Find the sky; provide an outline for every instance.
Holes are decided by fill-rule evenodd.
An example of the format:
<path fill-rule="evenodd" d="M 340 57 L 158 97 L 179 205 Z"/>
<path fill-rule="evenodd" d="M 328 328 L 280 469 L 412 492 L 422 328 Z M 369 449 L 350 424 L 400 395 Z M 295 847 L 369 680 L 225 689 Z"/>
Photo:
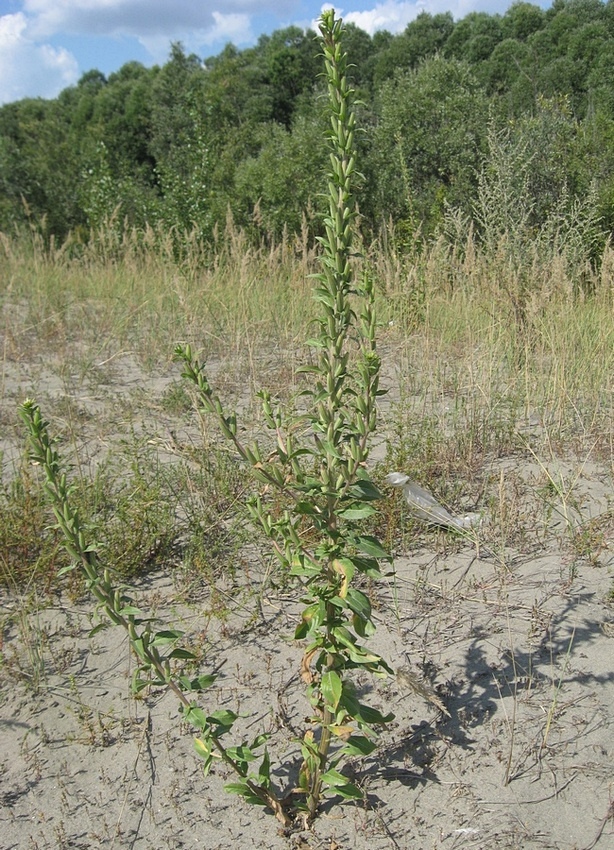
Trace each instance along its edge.
<path fill-rule="evenodd" d="M 322 9 L 322 0 L 0 0 L 0 104 L 28 97 L 55 98 L 62 89 L 76 83 L 85 72 L 96 68 L 107 76 L 128 61 L 136 60 L 148 66 L 165 64 L 171 42 L 180 40 L 187 51 L 203 58 L 218 54 L 229 41 L 242 49 L 254 44 L 260 36 L 291 25 L 313 28 Z M 371 34 L 382 29 L 399 34 L 422 10 L 433 14 L 450 11 L 456 20 L 473 11 L 503 13 L 513 0 L 341 0 L 335 7 L 344 20 L 352 22 Z M 550 6 L 549 0 L 532 0 L 542 6 Z"/>

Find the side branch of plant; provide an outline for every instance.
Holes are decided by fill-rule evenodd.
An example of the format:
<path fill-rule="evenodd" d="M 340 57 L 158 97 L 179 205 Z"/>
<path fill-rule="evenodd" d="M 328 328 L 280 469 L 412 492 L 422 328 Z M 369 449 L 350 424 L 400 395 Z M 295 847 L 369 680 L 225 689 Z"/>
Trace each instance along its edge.
<path fill-rule="evenodd" d="M 200 737 L 195 739 L 196 750 L 205 760 L 205 773 L 209 770 L 215 758 L 221 760 L 238 775 L 240 781 L 257 803 L 269 806 L 285 826 L 289 821 L 280 801 L 269 787 L 268 758 L 266 750 L 258 779 L 249 776 L 249 763 L 267 740 L 267 735 L 259 735 L 249 744 L 245 741 L 240 747 L 226 748 L 220 738 L 230 731 L 237 717 L 232 711 L 222 710 L 207 714 L 192 698 L 211 687 L 217 678 L 213 673 L 191 677 L 174 667 L 177 661 L 194 659 L 193 653 L 177 645 L 184 633 L 173 628 L 152 632 L 151 622 L 126 593 L 125 586 L 116 586 L 110 569 L 100 563 L 97 543 L 88 540 L 87 529 L 82 527 L 78 510 L 72 504 L 71 491 L 57 451 L 54 447 L 39 407 L 29 399 L 20 407 L 20 415 L 28 430 L 32 462 L 40 466 L 44 474 L 46 491 L 63 538 L 63 545 L 73 562 L 65 571 L 80 568 L 87 587 L 97 601 L 100 611 L 115 625 L 125 629 L 138 664 L 132 679 L 132 689 L 135 694 L 152 687 L 166 688 L 176 695 L 184 718 L 198 730 Z M 103 621 L 92 631 L 91 636 L 109 624 Z"/>

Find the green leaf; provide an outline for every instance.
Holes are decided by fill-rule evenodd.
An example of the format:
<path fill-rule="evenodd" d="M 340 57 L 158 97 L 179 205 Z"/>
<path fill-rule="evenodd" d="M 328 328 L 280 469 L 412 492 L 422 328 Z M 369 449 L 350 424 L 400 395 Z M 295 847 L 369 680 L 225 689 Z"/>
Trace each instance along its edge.
<path fill-rule="evenodd" d="M 207 777 L 209 773 L 214 760 L 213 755 L 203 759 L 203 765 L 202 763 L 204 777 Z"/>
<path fill-rule="evenodd" d="M 380 664 L 381 660 L 381 657 L 375 654 L 369 652 L 358 646 L 348 649 L 348 655 L 350 659 L 354 664 L 371 668 Z"/>
<path fill-rule="evenodd" d="M 203 760 L 203 767 L 204 775 L 207 776 L 214 761 L 214 757 L 212 749 L 208 741 L 200 738 L 194 738 L 194 746 L 197 753 Z"/>
<path fill-rule="evenodd" d="M 346 654 L 354 664 L 362 666 L 368 666 L 379 665 L 382 661 L 381 657 L 365 650 L 357 643 L 356 639 L 347 628 L 341 626 L 333 629 L 333 635 L 339 644 L 345 647 Z"/>
<path fill-rule="evenodd" d="M 270 733 L 262 733 L 257 735 L 250 745 L 250 749 L 255 750 L 262 746 L 270 737 Z"/>
<path fill-rule="evenodd" d="M 250 792 L 246 782 L 237 781 L 239 782 L 226 783 L 223 788 L 229 793 L 244 795 Z"/>
<path fill-rule="evenodd" d="M 256 759 L 255 755 L 247 745 L 243 744 L 236 747 L 226 748 L 227 755 L 235 761 L 247 763 Z"/>
<path fill-rule="evenodd" d="M 364 736 L 352 735 L 347 740 L 342 748 L 341 752 L 348 755 L 363 756 L 368 756 L 375 750 L 377 746 L 375 742 Z"/>
<path fill-rule="evenodd" d="M 356 520 L 365 519 L 375 514 L 376 510 L 372 507 L 368 505 L 362 505 L 360 506 L 352 506 L 338 511 L 338 516 L 348 520 Z"/>
<path fill-rule="evenodd" d="M 294 640 L 302 640 L 306 638 L 309 632 L 309 625 L 307 622 L 303 621 L 296 627 L 294 635 Z"/>
<path fill-rule="evenodd" d="M 356 632 L 360 637 L 365 639 L 374 635 L 376 630 L 375 626 L 370 619 L 366 620 L 355 614 L 352 618 L 352 624 Z"/>
<path fill-rule="evenodd" d="M 321 779 L 329 788 L 334 789 L 335 793 L 346 799 L 364 799 L 364 794 L 356 785 L 348 782 L 347 777 L 345 777 L 335 769 L 331 769 L 321 775 Z"/>
<path fill-rule="evenodd" d="M 324 304 L 332 309 L 334 306 L 334 298 L 328 291 L 323 288 L 318 287 L 314 291 L 313 296 L 315 300 Z"/>
<path fill-rule="evenodd" d="M 337 596 L 333 597 L 329 600 L 331 604 L 339 608 L 343 609 L 347 609 L 348 606 L 344 598 Z"/>
<path fill-rule="evenodd" d="M 214 712 L 207 718 L 210 723 L 230 728 L 238 717 L 239 716 L 230 710 L 220 710 Z"/>
<path fill-rule="evenodd" d="M 370 601 L 366 595 L 360 591 L 354 588 L 349 588 L 346 595 L 346 600 L 349 607 L 356 614 L 365 621 L 369 621 L 371 617 L 371 605 Z"/>
<path fill-rule="evenodd" d="M 153 638 L 152 645 L 165 645 L 171 643 L 180 638 L 184 635 L 184 632 L 176 630 L 163 630 L 156 633 Z"/>
<path fill-rule="evenodd" d="M 143 642 L 142 638 L 138 638 L 131 641 L 132 646 L 138 657 L 144 660 L 146 659 L 146 653 Z"/>
<path fill-rule="evenodd" d="M 390 554 L 384 549 L 378 539 L 370 535 L 365 535 L 355 537 L 355 543 L 358 549 L 365 554 L 370 555 L 376 558 L 380 558 L 390 560 L 391 558 Z"/>
<path fill-rule="evenodd" d="M 337 642 L 343 646 L 353 649 L 356 644 L 355 638 L 347 628 L 343 626 L 338 626 L 332 630 L 332 633 Z"/>
<path fill-rule="evenodd" d="M 347 777 L 343 776 L 340 772 L 334 769 L 332 769 L 320 775 L 321 780 L 325 783 L 331 787 L 336 787 L 347 783 Z"/>
<path fill-rule="evenodd" d="M 348 490 L 348 494 L 360 499 L 371 501 L 374 500 L 379 500 L 383 498 L 382 494 L 373 483 L 373 482 L 368 479 L 359 479 Z"/>
<path fill-rule="evenodd" d="M 259 768 L 258 775 L 260 783 L 263 787 L 268 788 L 270 784 L 270 758 L 268 753 L 269 752 L 265 750 L 264 756 L 261 764 Z"/>
<path fill-rule="evenodd" d="M 378 725 L 390 723 L 394 718 L 394 714 L 390 713 L 386 715 L 381 714 L 377 709 L 361 704 L 359 704 L 359 713 L 354 716 L 369 725 Z"/>
<path fill-rule="evenodd" d="M 168 658 L 189 659 L 195 659 L 196 655 L 190 651 L 180 648 L 176 648 L 169 654 Z"/>
<path fill-rule="evenodd" d="M 242 782 L 238 782 L 228 783 L 224 785 L 224 789 L 229 793 L 237 794 L 245 798 L 249 802 L 255 805 L 265 806 L 266 802 L 262 799 L 254 794 L 249 787 L 246 782 Z"/>
<path fill-rule="evenodd" d="M 322 448 L 326 450 L 326 455 L 337 460 L 343 460 L 343 456 L 336 445 L 330 440 L 321 440 Z M 332 490 L 326 490 L 321 487 L 321 492 L 328 496 L 334 496 L 337 494 Z"/>
<path fill-rule="evenodd" d="M 178 681 L 184 691 L 193 692 L 197 692 L 205 690 L 211 686 L 216 681 L 217 677 L 215 674 L 207 674 L 209 675 L 204 675 L 191 679 L 187 676 L 181 676 Z"/>
<path fill-rule="evenodd" d="M 309 516 L 313 516 L 319 513 L 316 506 L 312 503 L 308 501 L 303 500 L 296 503 L 294 507 L 294 512 L 298 514 Z"/>
<path fill-rule="evenodd" d="M 336 711 L 340 699 L 342 694 L 342 681 L 340 677 L 336 672 L 331 670 L 322 674 L 320 686 L 321 690 L 326 706 Z"/>
<path fill-rule="evenodd" d="M 200 738 L 194 738 L 194 746 L 196 751 L 200 757 L 206 759 L 210 757 L 212 752 L 212 748 L 209 742 Z"/>
<path fill-rule="evenodd" d="M 307 607 L 302 614 L 302 621 L 297 627 L 295 631 L 295 639 L 302 639 L 314 630 L 318 629 L 324 621 L 326 617 L 326 605 L 323 599 Z"/>
<path fill-rule="evenodd" d="M 312 565 L 301 558 L 294 561 L 292 567 L 288 573 L 292 576 L 298 576 L 306 578 L 312 578 L 318 576 L 322 571 L 322 567 L 316 564 Z"/>
<path fill-rule="evenodd" d="M 184 710 L 184 714 L 187 722 L 196 727 L 204 730 L 209 729 L 210 725 L 207 715 L 202 709 L 195 705 L 191 705 L 188 709 Z"/>
<path fill-rule="evenodd" d="M 347 560 L 351 561 L 355 569 L 371 578 L 377 579 L 381 576 L 378 560 L 367 558 L 362 558 L 358 556 L 353 556 Z"/>
<path fill-rule="evenodd" d="M 350 799 L 363 800 L 365 796 L 363 792 L 357 786 L 352 783 L 347 783 L 335 786 L 335 793 L 346 799 Z"/>
<path fill-rule="evenodd" d="M 126 605 L 118 612 L 120 615 L 125 617 L 132 616 L 140 616 L 143 612 L 138 608 L 131 605 Z"/>

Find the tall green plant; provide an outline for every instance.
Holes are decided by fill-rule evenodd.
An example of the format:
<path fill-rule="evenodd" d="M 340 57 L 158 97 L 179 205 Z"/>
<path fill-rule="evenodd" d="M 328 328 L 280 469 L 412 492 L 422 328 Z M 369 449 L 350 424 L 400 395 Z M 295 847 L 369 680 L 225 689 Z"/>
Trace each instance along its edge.
<path fill-rule="evenodd" d="M 301 670 L 314 713 L 300 742 L 303 759 L 296 791 L 282 798 L 273 787 L 266 733 L 232 747 L 223 743 L 238 718 L 232 710 L 205 711 L 197 700 L 214 683 L 214 674 L 188 676 L 180 665 L 194 656 L 179 645 L 183 633 L 173 628 L 153 632 L 152 623 L 134 604 L 125 587 L 116 585 L 111 569 L 100 561 L 99 546 L 81 522 L 68 479 L 39 408 L 33 401 L 26 401 L 19 412 L 29 431 L 31 457 L 44 470 L 46 488 L 71 562 L 69 569 L 80 568 L 88 587 L 108 621 L 125 629 L 138 663 L 132 683 L 136 693 L 148 687 L 167 688 L 177 696 L 183 716 L 198 731 L 194 742 L 207 774 L 217 758 L 234 772 L 234 780 L 225 787 L 252 803 L 269 807 L 286 827 L 298 809 L 307 823 L 315 817 L 323 794 L 362 799 L 363 793 L 339 771 L 344 757 L 368 754 L 374 750 L 373 726 L 393 719 L 360 702 L 349 673 L 356 669 L 384 675 L 392 672 L 382 657 L 368 651 L 360 642 L 374 632 L 369 597 L 353 584 L 355 575 L 379 576 L 378 559 L 389 557 L 376 538 L 361 532 L 361 525 L 374 511 L 372 502 L 381 496 L 367 475 L 368 439 L 375 427 L 380 362 L 376 352 L 374 294 L 370 279 L 354 282 L 352 243 L 357 213 L 353 201 L 355 179 L 354 120 L 341 41 L 341 23 L 330 10 L 322 15 L 321 32 L 328 84 L 332 170 L 329 175 L 329 208 L 322 240 L 322 272 L 316 276 L 315 296 L 321 307 L 317 336 L 310 343 L 316 354 L 316 364 L 304 368 L 314 376 L 313 387 L 305 393 L 308 410 L 304 415 L 275 406 L 267 393 L 261 393 L 264 418 L 277 443 L 273 454 L 266 460 L 258 443 L 246 447 L 238 438 L 236 415 L 226 413 L 188 345 L 175 352 L 184 365 L 184 375 L 197 386 L 202 407 L 217 416 L 224 435 L 232 441 L 263 488 L 250 502 L 251 515 L 269 537 L 284 569 L 295 578 L 303 593 L 304 608 L 294 638 L 306 642 Z M 353 305 L 361 303 L 358 316 Z"/>
<path fill-rule="evenodd" d="M 269 538 L 283 569 L 300 582 L 305 606 L 294 638 L 306 643 L 301 671 L 314 714 L 301 742 L 303 761 L 298 781 L 306 820 L 314 818 L 323 794 L 330 793 L 349 798 L 362 798 L 361 791 L 338 770 L 344 757 L 370 753 L 375 746 L 372 727 L 393 719 L 359 702 L 349 671 L 358 669 L 384 675 L 392 672 L 384 660 L 361 645 L 361 640 L 374 633 L 369 597 L 353 581 L 359 576 L 379 577 L 379 560 L 389 557 L 376 538 L 362 532 L 363 521 L 374 513 L 373 502 L 381 496 L 367 474 L 368 440 L 375 428 L 380 362 L 376 349 L 376 323 L 373 286 L 368 276 L 355 280 L 353 240 L 356 226 L 355 188 L 358 177 L 354 144 L 355 120 L 346 73 L 346 56 L 342 48 L 342 24 L 331 9 L 323 13 L 320 28 L 328 88 L 330 171 L 328 178 L 328 213 L 324 220 L 325 234 L 322 238 L 322 272 L 316 276 L 315 297 L 321 308 L 316 337 L 310 341 L 317 362 L 301 370 L 313 374 L 313 387 L 304 393 L 309 411 L 301 414 L 274 404 L 268 392 L 260 393 L 265 423 L 275 439 L 275 449 L 267 459 L 259 444 L 245 445 L 238 437 L 236 414 L 227 414 L 189 346 L 179 346 L 175 353 L 184 365 L 183 375 L 197 387 L 201 408 L 216 416 L 222 429 L 264 488 L 248 503 L 252 517 Z"/>

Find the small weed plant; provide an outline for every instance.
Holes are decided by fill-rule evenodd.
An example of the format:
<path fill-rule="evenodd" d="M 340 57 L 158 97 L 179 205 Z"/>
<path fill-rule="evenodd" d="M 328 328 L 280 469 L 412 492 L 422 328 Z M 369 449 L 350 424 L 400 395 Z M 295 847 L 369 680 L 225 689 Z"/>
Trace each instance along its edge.
<path fill-rule="evenodd" d="M 240 440 L 236 414 L 227 412 L 209 382 L 204 367 L 187 344 L 175 349 L 186 379 L 195 386 L 200 407 L 218 421 L 221 430 L 251 470 L 258 489 L 248 504 L 251 516 L 270 541 L 282 568 L 300 590 L 304 608 L 294 636 L 303 649 L 301 670 L 312 712 L 300 743 L 302 758 L 297 787 L 282 796 L 273 785 L 266 733 L 232 747 L 226 743 L 238 715 L 226 709 L 208 712 L 197 702 L 214 683 L 215 675 L 187 676 L 182 673 L 181 662 L 194 657 L 179 645 L 183 634 L 174 628 L 153 632 L 151 621 L 135 606 L 124 588 L 115 586 L 112 571 L 101 564 L 96 543 L 89 538 L 71 501 L 71 488 L 38 405 L 27 400 L 20 413 L 29 430 L 33 458 L 44 470 L 47 491 L 72 564 L 67 569 L 81 568 L 88 587 L 111 622 L 125 629 L 139 662 L 132 681 L 135 693 L 151 686 L 169 688 L 178 698 L 183 716 L 196 730 L 195 744 L 207 774 L 215 760 L 222 760 L 235 776 L 226 788 L 253 803 L 269 807 L 286 827 L 299 815 L 306 824 L 314 819 L 324 796 L 363 800 L 363 792 L 342 773 L 344 759 L 371 754 L 376 746 L 374 728 L 393 719 L 360 702 L 352 676 L 357 670 L 384 677 L 393 672 L 382 658 L 367 649 L 363 642 L 374 633 L 369 597 L 356 586 L 359 576 L 378 577 L 381 561 L 390 557 L 375 537 L 363 532 L 365 521 L 375 513 L 374 501 L 381 496 L 366 472 L 369 438 L 375 429 L 380 362 L 376 349 L 376 322 L 373 285 L 367 273 L 356 282 L 354 241 L 356 226 L 355 188 L 357 177 L 354 142 L 355 122 L 343 48 L 341 22 L 330 9 L 322 14 L 320 29 L 328 88 L 330 163 L 325 234 L 321 239 L 321 271 L 316 277 L 314 291 L 320 310 L 310 364 L 302 369 L 313 378 L 299 405 L 277 405 L 268 393 L 260 392 L 263 416 L 275 448 L 268 454 L 257 442 L 247 444 Z"/>

